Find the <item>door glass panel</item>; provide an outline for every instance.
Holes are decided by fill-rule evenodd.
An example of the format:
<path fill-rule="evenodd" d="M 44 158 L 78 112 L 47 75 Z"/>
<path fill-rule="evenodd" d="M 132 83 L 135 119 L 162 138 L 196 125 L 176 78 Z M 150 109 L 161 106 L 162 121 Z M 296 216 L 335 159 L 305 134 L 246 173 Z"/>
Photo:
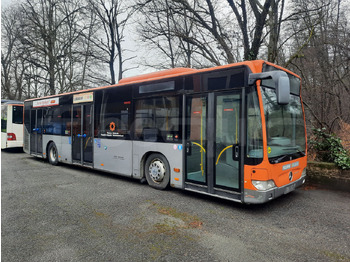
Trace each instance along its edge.
<path fill-rule="evenodd" d="M 82 137 L 83 141 L 83 161 L 86 162 L 92 163 L 92 147 L 93 143 L 92 132 L 92 107 L 89 103 L 89 105 L 84 105 L 84 109 L 83 128 L 83 133 Z"/>
<path fill-rule="evenodd" d="M 81 159 L 81 134 L 82 136 L 81 129 L 81 107 L 80 105 L 78 106 L 74 106 L 73 109 L 73 116 L 72 135 L 72 156 L 73 160 L 77 160 L 80 161 Z"/>
<path fill-rule="evenodd" d="M 37 124 L 36 122 L 37 128 L 37 153 L 42 153 L 42 123 L 43 109 L 38 109 L 37 112 Z"/>
<path fill-rule="evenodd" d="M 31 112 L 30 125 L 30 152 L 32 153 L 36 153 L 37 149 L 36 146 L 36 133 L 37 135 L 36 126 L 36 110 L 32 110 Z"/>
<path fill-rule="evenodd" d="M 207 110 L 207 97 L 187 98 L 187 109 L 186 138 L 186 168 L 187 180 L 193 181 L 201 183 L 206 183 L 206 149 L 207 141 L 206 132 Z"/>
<path fill-rule="evenodd" d="M 238 150 L 239 139 L 240 135 L 240 125 L 239 121 L 240 113 L 240 107 L 241 97 L 239 93 L 234 95 L 221 95 L 216 97 L 216 149 L 215 160 L 215 185 L 230 188 L 239 188 L 239 161 L 235 161 L 233 157 L 234 150 Z"/>
<path fill-rule="evenodd" d="M 31 113 L 31 120 L 30 148 L 30 152 L 32 153 L 36 153 L 41 154 L 42 152 L 42 121 L 43 111 L 42 109 L 38 109 L 36 110 L 32 110 Z"/>

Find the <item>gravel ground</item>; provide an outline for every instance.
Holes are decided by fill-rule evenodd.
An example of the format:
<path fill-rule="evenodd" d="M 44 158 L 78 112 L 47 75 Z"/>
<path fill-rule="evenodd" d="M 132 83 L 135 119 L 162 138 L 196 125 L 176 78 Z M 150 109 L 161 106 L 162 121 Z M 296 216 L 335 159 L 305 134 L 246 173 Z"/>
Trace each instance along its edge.
<path fill-rule="evenodd" d="M 1 180 L 2 199 L 1 212 L 1 261 L 255 261 L 350 261 L 350 193 L 333 191 L 309 187 L 302 188 L 264 205 L 243 205 L 232 202 L 174 189 L 159 191 L 151 188 L 139 181 L 82 168 L 66 165 L 52 166 L 41 159 L 37 159 L 21 152 L 11 151 L 2 151 Z"/>

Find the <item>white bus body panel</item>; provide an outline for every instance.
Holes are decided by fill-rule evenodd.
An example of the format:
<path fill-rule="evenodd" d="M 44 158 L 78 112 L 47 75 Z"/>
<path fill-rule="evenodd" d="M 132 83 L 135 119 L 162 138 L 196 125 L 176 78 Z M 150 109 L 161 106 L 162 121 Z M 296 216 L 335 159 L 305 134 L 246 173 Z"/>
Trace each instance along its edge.
<path fill-rule="evenodd" d="M 12 124 L 10 125 L 11 127 L 9 128 L 7 129 L 7 133 L 14 133 L 16 136 L 16 140 L 14 141 L 7 141 L 7 147 L 23 147 L 23 125 L 21 124 Z M 8 127 L 9 127 L 9 125 L 8 123 Z"/>
<path fill-rule="evenodd" d="M 3 132 L 1 132 L 1 149 L 5 149 L 7 146 L 7 133 Z"/>
<path fill-rule="evenodd" d="M 1 132 L 1 149 L 17 147 L 23 147 L 23 124 L 18 124 L 12 123 L 13 116 L 12 114 L 13 106 L 8 104 L 7 109 L 7 132 Z M 16 137 L 16 140 L 7 140 L 7 134 L 9 133 L 14 133 Z"/>

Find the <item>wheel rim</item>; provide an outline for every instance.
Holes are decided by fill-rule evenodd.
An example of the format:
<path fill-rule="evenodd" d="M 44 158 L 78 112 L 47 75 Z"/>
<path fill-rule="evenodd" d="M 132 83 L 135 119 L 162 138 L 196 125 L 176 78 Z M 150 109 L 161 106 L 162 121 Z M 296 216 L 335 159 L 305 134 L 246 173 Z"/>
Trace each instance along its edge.
<path fill-rule="evenodd" d="M 55 161 L 57 157 L 57 151 L 55 147 L 52 147 L 50 151 L 50 156 L 51 160 Z"/>
<path fill-rule="evenodd" d="M 149 166 L 149 175 L 154 182 L 159 183 L 163 180 L 165 176 L 166 170 L 164 163 L 159 159 L 153 159 Z"/>

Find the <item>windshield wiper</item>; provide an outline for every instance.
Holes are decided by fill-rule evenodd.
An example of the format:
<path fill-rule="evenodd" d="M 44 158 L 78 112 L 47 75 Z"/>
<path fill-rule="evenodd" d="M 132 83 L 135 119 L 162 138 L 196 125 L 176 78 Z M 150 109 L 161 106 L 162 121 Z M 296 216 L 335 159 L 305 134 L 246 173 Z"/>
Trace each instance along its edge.
<path fill-rule="evenodd" d="M 302 154 L 304 157 L 306 154 L 306 153 L 298 149 L 297 152 Z"/>
<path fill-rule="evenodd" d="M 290 154 L 284 155 L 272 161 L 275 163 L 275 164 L 280 162 L 286 158 L 292 156 L 293 154 L 294 153 Z"/>
<path fill-rule="evenodd" d="M 273 163 L 275 163 L 275 164 L 280 162 L 286 158 L 288 157 L 292 157 L 295 153 L 291 153 L 292 154 L 287 154 L 280 157 L 274 160 L 273 159 Z M 304 152 L 298 149 L 297 148 L 297 152 L 296 153 L 301 153 L 304 157 L 306 154 Z M 291 160 L 293 159 L 288 159 Z"/>
<path fill-rule="evenodd" d="M 298 146 L 293 147 L 283 148 L 282 150 L 286 151 L 289 150 L 296 150 L 296 153 L 301 153 L 304 157 L 306 155 L 305 152 L 301 151 Z"/>

